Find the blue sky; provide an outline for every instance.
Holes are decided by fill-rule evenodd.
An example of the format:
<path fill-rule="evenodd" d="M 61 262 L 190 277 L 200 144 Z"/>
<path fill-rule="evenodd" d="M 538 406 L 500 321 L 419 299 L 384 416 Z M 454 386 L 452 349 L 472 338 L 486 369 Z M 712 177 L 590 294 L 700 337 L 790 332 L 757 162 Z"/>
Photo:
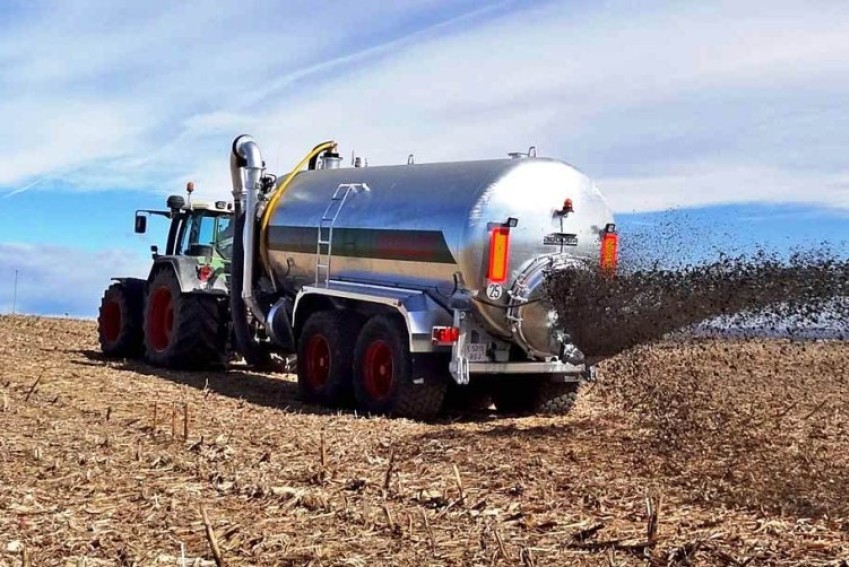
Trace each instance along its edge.
<path fill-rule="evenodd" d="M 670 207 L 706 241 L 746 248 L 760 243 L 781 250 L 826 239 L 844 247 L 849 238 L 849 57 L 849 5 L 844 0 L 643 2 L 415 0 L 400 2 L 274 2 L 270 1 L 116 2 L 92 1 L 0 3 L 0 313 L 10 310 L 13 270 L 20 270 L 19 309 L 39 313 L 93 315 L 110 275 L 145 273 L 149 242 L 132 234 L 132 211 L 157 205 L 192 179 L 203 197 L 222 198 L 228 195 L 227 151 L 234 135 L 248 131 L 260 140 L 272 170 L 285 170 L 318 141 L 335 138 L 345 153 L 355 150 L 374 164 L 403 162 L 411 152 L 421 161 L 485 158 L 536 145 L 542 154 L 568 160 L 594 178 L 616 212 L 624 234 L 644 235 L 667 220 Z"/>

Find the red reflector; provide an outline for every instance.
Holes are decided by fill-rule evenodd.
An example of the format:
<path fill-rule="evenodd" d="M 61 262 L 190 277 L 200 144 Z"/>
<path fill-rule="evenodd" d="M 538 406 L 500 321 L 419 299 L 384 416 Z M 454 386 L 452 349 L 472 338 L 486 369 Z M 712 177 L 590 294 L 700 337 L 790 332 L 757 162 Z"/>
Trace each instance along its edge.
<path fill-rule="evenodd" d="M 601 244 L 600 267 L 603 272 L 612 275 L 616 270 L 618 262 L 618 234 L 614 232 L 606 232 L 603 236 Z"/>
<path fill-rule="evenodd" d="M 492 282 L 497 283 L 502 283 L 507 280 L 508 271 L 509 249 L 509 227 L 496 227 L 491 232 L 489 258 L 489 264 L 487 274 L 487 279 Z"/>
<path fill-rule="evenodd" d="M 459 328 L 455 327 L 433 327 L 432 332 L 432 340 L 433 344 L 441 344 L 443 345 L 456 343 L 459 340 L 460 332 Z"/>
<path fill-rule="evenodd" d="M 207 265 L 203 265 L 198 268 L 198 279 L 202 282 L 207 282 L 214 272 L 214 270 L 211 266 Z"/>

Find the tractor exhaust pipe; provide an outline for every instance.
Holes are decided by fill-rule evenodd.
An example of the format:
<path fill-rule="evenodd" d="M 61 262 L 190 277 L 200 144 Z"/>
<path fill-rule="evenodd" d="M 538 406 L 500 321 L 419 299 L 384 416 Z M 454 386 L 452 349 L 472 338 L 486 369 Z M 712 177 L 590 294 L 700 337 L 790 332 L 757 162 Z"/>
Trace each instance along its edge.
<path fill-rule="evenodd" d="M 256 216 L 261 178 L 264 166 L 258 144 L 249 135 L 241 135 L 233 141 L 230 164 L 233 189 L 235 220 L 235 235 L 231 268 L 230 303 L 234 332 L 238 350 L 249 364 L 257 364 L 261 353 L 248 323 L 248 315 L 251 314 L 264 325 L 266 317 L 253 296 L 254 278 L 254 268 L 256 253 Z"/>

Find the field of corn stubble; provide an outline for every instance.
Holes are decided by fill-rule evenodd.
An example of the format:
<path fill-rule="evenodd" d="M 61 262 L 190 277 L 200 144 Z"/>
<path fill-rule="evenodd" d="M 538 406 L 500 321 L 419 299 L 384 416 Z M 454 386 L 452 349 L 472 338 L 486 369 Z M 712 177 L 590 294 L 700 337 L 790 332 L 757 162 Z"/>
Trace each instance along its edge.
<path fill-rule="evenodd" d="M 332 413 L 299 403 L 292 379 L 231 369 L 228 373 L 186 373 L 156 369 L 141 363 L 103 360 L 97 352 L 94 322 L 3 316 L 0 331 L 0 566 L 39 565 L 236 565 L 266 564 L 357 565 L 501 564 L 506 565 L 846 565 L 849 557 L 849 343 L 821 342 L 691 340 L 641 347 L 603 363 L 599 382 L 586 387 L 573 414 L 564 417 L 504 418 L 484 413 L 427 423 Z"/>

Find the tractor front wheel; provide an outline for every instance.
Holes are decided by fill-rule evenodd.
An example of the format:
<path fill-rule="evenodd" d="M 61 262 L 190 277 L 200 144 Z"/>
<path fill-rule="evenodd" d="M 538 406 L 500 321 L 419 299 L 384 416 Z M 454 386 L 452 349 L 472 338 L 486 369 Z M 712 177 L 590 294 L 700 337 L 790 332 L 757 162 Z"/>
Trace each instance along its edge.
<path fill-rule="evenodd" d="M 143 349 L 142 330 L 142 318 L 143 286 L 130 283 L 114 283 L 105 291 L 100 307 L 98 319 L 98 331 L 101 350 L 104 355 L 112 357 L 126 357 L 131 358 L 141 355 Z"/>
<path fill-rule="evenodd" d="M 222 366 L 224 362 L 226 329 L 221 320 L 218 300 L 211 296 L 183 294 L 174 272 L 164 268 L 157 273 L 150 284 L 145 308 L 144 327 L 144 341 L 146 358 L 155 365 L 172 368 L 196 369 Z"/>

